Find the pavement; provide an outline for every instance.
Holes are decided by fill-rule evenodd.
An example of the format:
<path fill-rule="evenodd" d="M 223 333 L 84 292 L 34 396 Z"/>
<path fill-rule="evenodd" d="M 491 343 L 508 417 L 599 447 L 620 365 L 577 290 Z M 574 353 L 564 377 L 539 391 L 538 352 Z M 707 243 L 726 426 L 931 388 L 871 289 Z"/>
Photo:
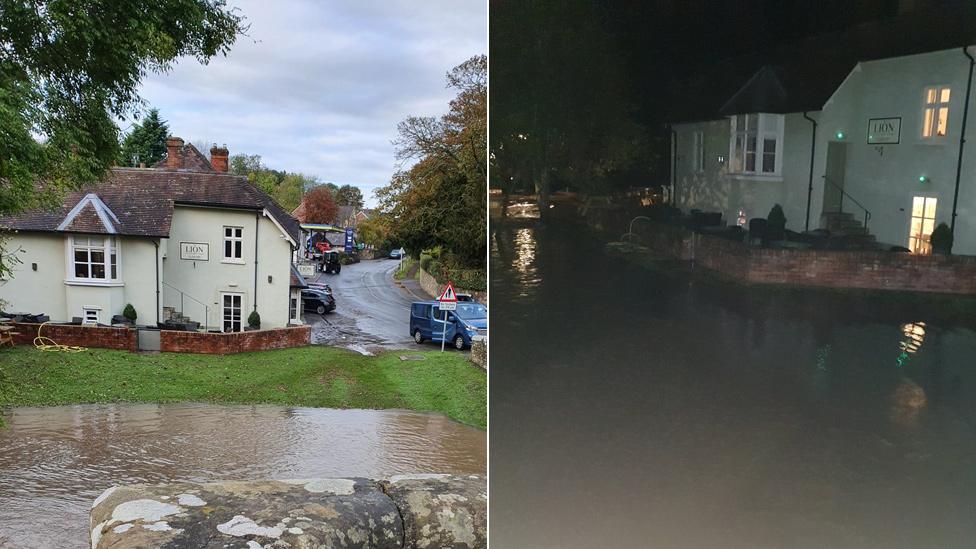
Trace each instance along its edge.
<path fill-rule="evenodd" d="M 431 299 L 414 280 L 396 281 L 392 277 L 399 264 L 398 260 L 378 259 L 343 266 L 339 275 L 320 273 L 311 281 L 330 284 L 337 306 L 335 311 L 322 315 L 311 312 L 304 315 L 304 321 L 312 327 L 312 343 L 347 348 L 365 354 L 372 354 L 392 349 L 418 349 L 409 333 L 409 310 L 411 302 Z"/>

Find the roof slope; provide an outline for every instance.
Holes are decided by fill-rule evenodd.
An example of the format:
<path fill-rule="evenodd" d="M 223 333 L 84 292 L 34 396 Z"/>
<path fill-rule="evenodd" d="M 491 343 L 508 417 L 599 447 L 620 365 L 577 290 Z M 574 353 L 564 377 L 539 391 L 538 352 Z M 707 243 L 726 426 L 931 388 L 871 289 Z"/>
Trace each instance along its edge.
<path fill-rule="evenodd" d="M 34 210 L 0 218 L 0 226 L 22 231 L 59 232 L 80 232 L 137 236 L 168 237 L 171 226 L 174 204 L 259 210 L 266 209 L 285 230 L 294 241 L 300 241 L 301 230 L 297 221 L 286 212 L 268 195 L 253 185 L 244 177 L 213 172 L 151 169 L 113 168 L 102 182 L 66 194 L 59 207 L 49 210 Z M 94 195 L 118 220 L 107 227 L 88 214 L 88 205 L 82 205 L 72 221 L 64 227 L 59 226 L 79 204 L 87 199 L 88 195 Z"/>
<path fill-rule="evenodd" d="M 180 152 L 182 159 L 181 165 L 188 170 L 206 172 L 216 172 L 211 163 L 204 154 L 200 151 L 191 143 L 186 143 Z M 168 159 L 164 158 L 152 166 L 158 168 L 166 168 Z"/>
<path fill-rule="evenodd" d="M 714 120 L 733 114 L 752 112 L 799 112 L 820 110 L 851 71 L 860 62 L 944 50 L 976 44 L 976 3 L 964 2 L 957 7 L 925 12 L 911 12 L 895 17 L 863 24 L 840 31 L 816 36 L 769 50 L 721 61 L 691 77 L 671 83 L 669 93 L 669 111 L 666 117 L 671 122 Z M 960 66 L 969 62 L 960 54 Z"/>

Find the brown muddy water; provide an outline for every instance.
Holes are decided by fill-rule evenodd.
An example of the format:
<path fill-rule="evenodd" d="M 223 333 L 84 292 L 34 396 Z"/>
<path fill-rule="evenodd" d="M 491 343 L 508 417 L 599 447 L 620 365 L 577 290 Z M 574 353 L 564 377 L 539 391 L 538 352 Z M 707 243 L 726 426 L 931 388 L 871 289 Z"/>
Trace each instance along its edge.
<path fill-rule="evenodd" d="M 753 288 L 724 283 L 679 263 L 659 262 L 644 267 L 604 254 L 603 243 L 578 226 L 551 224 L 495 228 L 491 232 L 491 449 L 490 505 L 492 546 L 511 548 L 976 548 L 976 331 L 976 315 L 953 312 L 959 300 L 913 299 L 902 296 Z"/>
<path fill-rule="evenodd" d="M 3 415 L 8 427 L 0 429 L 0 548 L 80 548 L 88 546 L 88 513 L 92 500 L 111 485 L 181 481 L 201 482 L 233 479 L 337 477 L 358 476 L 376 478 L 408 473 L 486 473 L 486 432 L 453 421 L 440 415 L 397 410 L 342 410 L 264 406 L 234 406 L 199 404 L 171 404 L 163 405 L 93 405 L 10 409 Z"/>

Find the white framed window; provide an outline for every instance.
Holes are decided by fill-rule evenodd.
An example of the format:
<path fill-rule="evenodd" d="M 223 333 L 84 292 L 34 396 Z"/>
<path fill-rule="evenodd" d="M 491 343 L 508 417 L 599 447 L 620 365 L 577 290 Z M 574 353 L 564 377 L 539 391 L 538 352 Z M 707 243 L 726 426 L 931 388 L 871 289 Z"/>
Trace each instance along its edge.
<path fill-rule="evenodd" d="M 922 116 L 922 139 L 938 139 L 946 136 L 948 127 L 949 105 L 951 90 L 948 86 L 931 86 L 924 89 L 924 104 Z"/>
<path fill-rule="evenodd" d="M 67 278 L 71 281 L 101 283 L 117 282 L 121 280 L 120 272 L 119 253 L 117 240 L 110 236 L 90 236 L 74 235 L 68 237 L 68 269 Z"/>
<path fill-rule="evenodd" d="M 777 176 L 781 174 L 784 125 L 785 116 L 777 114 L 754 113 L 750 114 L 731 116 L 731 128 L 729 174 L 751 174 L 763 176 Z"/>
<path fill-rule="evenodd" d="M 225 226 L 223 228 L 224 232 L 223 259 L 224 262 L 243 263 L 243 227 Z"/>
<path fill-rule="evenodd" d="M 83 315 L 82 320 L 84 324 L 98 324 L 100 311 L 96 308 L 83 308 Z"/>
<path fill-rule="evenodd" d="M 704 172 L 705 157 L 704 144 L 704 131 L 698 130 L 693 133 L 692 169 L 694 171 L 699 173 Z"/>
<path fill-rule="evenodd" d="M 221 293 L 222 332 L 238 332 L 242 331 L 243 294 L 235 293 Z"/>
<path fill-rule="evenodd" d="M 289 306 L 289 317 L 291 322 L 301 324 L 302 322 L 301 318 L 302 312 L 302 301 L 300 295 L 300 290 L 295 289 L 291 291 Z"/>
<path fill-rule="evenodd" d="M 910 223 L 908 246 L 912 253 L 921 254 L 931 254 L 931 235 L 935 227 L 935 218 L 937 206 L 937 197 L 915 196 L 913 199 Z"/>

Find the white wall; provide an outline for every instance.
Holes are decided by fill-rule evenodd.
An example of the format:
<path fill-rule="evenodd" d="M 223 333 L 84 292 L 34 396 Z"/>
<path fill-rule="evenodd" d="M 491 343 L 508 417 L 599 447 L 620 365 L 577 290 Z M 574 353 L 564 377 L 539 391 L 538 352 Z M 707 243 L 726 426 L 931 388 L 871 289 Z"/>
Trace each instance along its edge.
<path fill-rule="evenodd" d="M 53 320 L 60 321 L 70 320 L 66 308 L 65 273 L 65 245 L 63 236 L 54 234 L 18 232 L 11 237 L 7 244 L 9 250 L 22 250 L 16 256 L 23 262 L 12 267 L 13 274 L 8 279 L 0 282 L 0 298 L 8 303 L 7 311 L 49 315 Z M 32 263 L 37 263 L 37 271 L 33 271 Z"/>
<path fill-rule="evenodd" d="M 774 204 L 781 204 L 787 219 L 787 228 L 798 231 L 804 230 L 809 175 L 811 132 L 812 124 L 799 113 L 787 114 L 784 123 L 783 155 L 781 175 L 775 178 L 763 177 L 733 176 L 728 174 L 728 163 L 730 151 L 730 124 L 729 119 L 674 125 L 677 137 L 676 182 L 677 206 L 686 211 L 693 208 L 705 211 L 721 211 L 726 223 L 735 224 L 739 210 L 743 210 L 747 218 L 766 217 Z M 696 172 L 694 164 L 694 135 L 696 131 L 704 131 L 705 167 L 704 172 Z M 811 229 L 818 226 L 819 205 L 811 215 Z M 720 155 L 726 160 L 723 164 L 719 162 Z M 819 113 L 812 113 L 811 117 L 816 119 Z"/>
<path fill-rule="evenodd" d="M 166 257 L 163 263 L 163 280 L 166 284 L 207 305 L 210 312 L 205 324 L 211 329 L 219 329 L 221 325 L 221 292 L 242 293 L 243 319 L 244 325 L 255 304 L 255 231 L 258 235 L 257 310 L 261 316 L 263 328 L 287 326 L 291 255 L 291 247 L 274 223 L 259 212 L 187 207 L 177 206 L 174 211 Z M 223 261 L 224 226 L 243 227 L 243 262 L 239 264 Z M 209 244 L 209 261 L 184 260 L 180 258 L 180 242 L 197 242 Z M 188 297 L 184 297 L 182 312 L 193 320 L 204 323 L 204 307 Z M 179 293 L 172 288 L 163 287 L 164 305 L 180 309 Z"/>
<path fill-rule="evenodd" d="M 950 223 L 969 61 L 959 49 L 945 51 L 862 63 L 848 77 L 824 108 L 815 172 L 819 177 L 825 170 L 827 140 L 836 140 L 836 133 L 841 130 L 848 145 L 844 189 L 872 212 L 869 228 L 883 243 L 907 246 L 912 196 L 929 196 L 938 198 L 937 222 Z M 976 148 L 976 112 L 971 112 L 966 133 L 970 140 L 963 161 L 954 251 L 961 254 L 976 254 Z M 944 140 L 935 143 L 921 139 L 924 89 L 933 85 L 950 85 L 951 89 L 948 134 Z M 866 143 L 869 118 L 887 118 L 902 117 L 900 144 L 875 145 Z M 818 189 L 817 205 L 822 206 L 822 190 Z M 924 183 L 918 181 L 922 174 L 930 179 Z"/>

